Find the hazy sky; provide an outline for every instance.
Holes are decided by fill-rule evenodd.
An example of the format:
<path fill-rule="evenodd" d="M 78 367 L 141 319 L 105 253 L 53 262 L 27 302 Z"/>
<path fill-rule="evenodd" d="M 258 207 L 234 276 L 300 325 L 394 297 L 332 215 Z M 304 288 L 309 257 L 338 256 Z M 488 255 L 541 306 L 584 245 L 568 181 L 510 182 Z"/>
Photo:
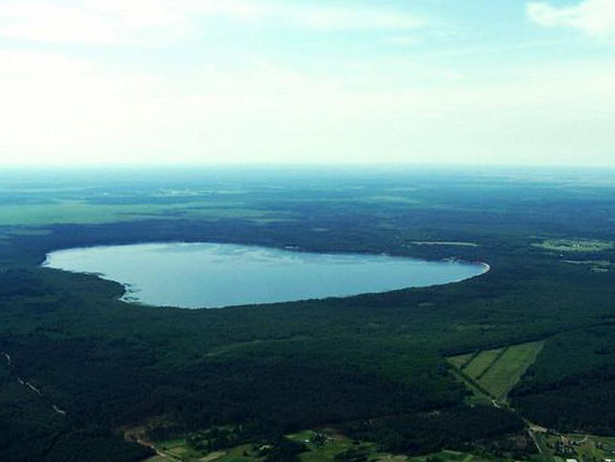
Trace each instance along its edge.
<path fill-rule="evenodd" d="M 0 0 L 0 164 L 131 163 L 338 163 L 399 162 L 615 165 L 615 0 L 212 0 Z"/>

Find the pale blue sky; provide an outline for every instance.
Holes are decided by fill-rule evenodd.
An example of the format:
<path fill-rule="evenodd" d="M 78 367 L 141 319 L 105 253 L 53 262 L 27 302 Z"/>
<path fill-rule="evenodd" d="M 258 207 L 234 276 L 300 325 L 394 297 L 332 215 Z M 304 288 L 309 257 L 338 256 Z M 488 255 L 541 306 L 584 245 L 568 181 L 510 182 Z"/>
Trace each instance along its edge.
<path fill-rule="evenodd" d="M 288 0 L 0 0 L 0 165 L 17 164 L 332 163 L 550 164 L 615 166 L 615 0 L 356 0 L 352 1 Z"/>

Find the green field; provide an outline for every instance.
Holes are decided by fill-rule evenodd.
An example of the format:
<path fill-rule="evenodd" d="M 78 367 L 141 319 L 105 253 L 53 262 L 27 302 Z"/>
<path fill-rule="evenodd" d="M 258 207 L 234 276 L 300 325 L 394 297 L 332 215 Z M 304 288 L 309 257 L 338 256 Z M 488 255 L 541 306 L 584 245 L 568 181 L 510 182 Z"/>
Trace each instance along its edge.
<path fill-rule="evenodd" d="M 497 358 L 501 353 L 502 349 L 495 349 L 491 350 L 486 350 L 482 351 L 468 364 L 463 368 L 463 372 L 474 379 L 478 379 L 492 364 Z"/>
<path fill-rule="evenodd" d="M 468 363 L 468 359 L 472 357 L 472 354 L 460 355 L 448 358 L 448 362 L 474 380 L 498 400 L 503 400 L 529 367 L 534 363 L 545 342 L 532 342 L 499 349 L 483 350 Z"/>
<path fill-rule="evenodd" d="M 506 351 L 479 380 L 479 383 L 499 399 L 505 398 L 508 393 L 520 379 L 527 369 L 534 363 L 545 342 L 534 342 L 510 347 Z"/>
<path fill-rule="evenodd" d="M 485 390 L 482 389 L 477 386 L 477 382 L 474 381 L 457 369 L 451 371 L 454 377 L 468 389 L 472 393 L 467 399 L 466 397 L 466 402 L 471 405 L 479 404 L 488 405 L 492 405 L 492 397 L 487 394 Z"/>
<path fill-rule="evenodd" d="M 468 354 L 462 355 L 449 358 L 449 362 L 459 369 L 463 369 L 472 359 L 474 357 L 474 353 L 470 353 Z"/>
<path fill-rule="evenodd" d="M 367 462 L 385 461 L 390 462 L 426 462 L 430 461 L 445 462 L 506 462 L 511 459 L 495 457 L 445 449 L 436 453 L 414 456 L 381 452 L 376 444 L 363 442 L 359 444 L 351 439 L 333 431 L 328 432 L 327 442 L 321 447 L 316 447 L 309 441 L 316 432 L 309 430 L 285 436 L 289 439 L 306 444 L 307 450 L 298 456 L 299 462 L 334 462 L 335 456 L 347 451 L 354 451 L 365 455 Z M 179 439 L 157 443 L 156 447 L 163 455 L 159 455 L 147 460 L 147 462 L 159 462 L 173 460 L 188 462 L 260 462 L 265 458 L 257 454 L 254 444 L 244 444 L 231 448 L 208 453 L 201 453 L 188 448 L 185 439 Z"/>
<path fill-rule="evenodd" d="M 601 240 L 577 239 L 555 239 L 551 240 L 547 240 L 537 244 L 534 244 L 534 246 L 547 250 L 563 252 L 600 252 L 614 248 L 613 242 Z"/>
<path fill-rule="evenodd" d="M 259 456 L 253 444 L 243 444 L 235 447 L 208 453 L 196 451 L 188 446 L 185 439 L 177 439 L 156 443 L 157 450 L 168 458 L 162 460 L 174 459 L 189 462 L 255 462 L 263 460 L 264 456 Z M 356 446 L 351 439 L 333 432 L 328 432 L 327 442 L 321 447 L 316 447 L 309 441 L 316 432 L 309 430 L 285 436 L 290 440 L 306 444 L 307 450 L 299 455 L 299 462 L 333 462 L 334 456 Z M 383 458 L 392 459 L 392 454 L 381 454 L 377 453 L 375 444 L 364 443 L 359 447 L 372 460 Z M 149 462 L 157 462 L 161 459 L 155 457 Z M 401 457 L 405 461 L 407 457 Z"/>

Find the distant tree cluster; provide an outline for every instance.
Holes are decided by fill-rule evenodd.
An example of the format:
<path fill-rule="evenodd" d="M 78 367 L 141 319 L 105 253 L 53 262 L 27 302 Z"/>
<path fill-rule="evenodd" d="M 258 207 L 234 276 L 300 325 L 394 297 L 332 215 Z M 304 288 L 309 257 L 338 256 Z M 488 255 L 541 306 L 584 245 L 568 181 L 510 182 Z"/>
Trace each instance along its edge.
<path fill-rule="evenodd" d="M 488 406 L 465 407 L 465 406 L 430 413 L 371 420 L 348 425 L 344 429 L 352 438 L 379 443 L 381 450 L 400 454 L 418 455 L 437 452 L 443 448 L 466 450 L 473 449 L 475 443 L 505 436 L 518 434 L 524 430 L 524 423 L 518 416 L 509 411 Z"/>

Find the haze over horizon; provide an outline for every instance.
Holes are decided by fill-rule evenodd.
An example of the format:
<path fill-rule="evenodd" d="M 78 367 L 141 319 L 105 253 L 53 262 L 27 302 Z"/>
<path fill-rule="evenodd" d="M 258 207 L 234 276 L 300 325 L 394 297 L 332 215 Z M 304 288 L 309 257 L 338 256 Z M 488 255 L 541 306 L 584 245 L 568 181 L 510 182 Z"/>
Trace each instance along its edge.
<path fill-rule="evenodd" d="M 226 163 L 233 164 L 369 164 L 376 163 L 615 166 L 615 0 L 490 1 L 486 0 L 363 0 L 327 2 L 323 0 L 0 0 L 0 166 L 35 165 L 158 165 Z"/>

